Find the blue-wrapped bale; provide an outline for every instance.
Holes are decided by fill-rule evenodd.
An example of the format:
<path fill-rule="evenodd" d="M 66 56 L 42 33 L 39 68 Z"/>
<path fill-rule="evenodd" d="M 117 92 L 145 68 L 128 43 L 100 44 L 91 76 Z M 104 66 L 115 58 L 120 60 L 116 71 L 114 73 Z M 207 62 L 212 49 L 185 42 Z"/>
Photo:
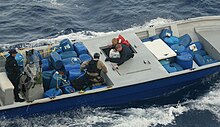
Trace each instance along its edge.
<path fill-rule="evenodd" d="M 89 61 L 93 58 L 88 54 L 81 54 L 79 57 L 79 58 L 81 61 L 82 62 Z"/>
<path fill-rule="evenodd" d="M 70 51 L 74 51 L 74 48 L 70 40 L 69 39 L 65 39 L 60 42 L 60 46 L 63 52 Z"/>
<path fill-rule="evenodd" d="M 88 52 L 87 48 L 85 47 L 83 43 L 79 42 L 75 43 L 74 44 L 75 50 L 78 55 L 78 56 L 82 54 L 87 54 Z"/>
<path fill-rule="evenodd" d="M 60 55 L 56 52 L 52 52 L 51 54 L 50 52 L 49 60 L 50 64 L 54 69 L 58 70 L 62 68 L 63 67 L 63 63 Z"/>
<path fill-rule="evenodd" d="M 178 64 L 184 69 L 188 69 L 192 68 L 193 62 L 193 58 L 191 54 L 187 52 L 181 52 L 183 53 L 179 53 L 181 54 L 177 56 L 177 61 L 176 59 L 177 64 Z"/>
<path fill-rule="evenodd" d="M 71 64 L 80 64 L 81 62 L 81 60 L 77 57 L 69 57 L 71 58 L 67 58 L 62 60 L 64 65 Z"/>
<path fill-rule="evenodd" d="M 46 98 L 53 98 L 62 94 L 62 90 L 60 89 L 53 88 L 51 89 L 50 89 L 44 93 L 43 97 Z"/>
<path fill-rule="evenodd" d="M 73 57 L 77 57 L 77 53 L 74 51 L 67 51 L 60 53 L 61 58 L 64 59 Z"/>
<path fill-rule="evenodd" d="M 43 83 L 44 91 L 47 91 L 49 89 L 51 80 L 55 71 L 56 70 L 52 70 L 48 71 L 43 71 L 42 73 Z"/>

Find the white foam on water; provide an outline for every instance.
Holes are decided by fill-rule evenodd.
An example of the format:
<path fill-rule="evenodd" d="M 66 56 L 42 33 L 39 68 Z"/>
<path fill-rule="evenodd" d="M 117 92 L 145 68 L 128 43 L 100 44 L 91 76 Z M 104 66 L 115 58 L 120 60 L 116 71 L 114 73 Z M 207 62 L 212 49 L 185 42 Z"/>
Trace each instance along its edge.
<path fill-rule="evenodd" d="M 129 31 L 141 28 L 148 28 L 149 26 L 156 25 L 161 25 L 166 24 L 172 21 L 171 19 L 167 19 L 157 18 L 158 19 L 154 19 L 149 22 L 146 22 L 144 25 L 140 26 L 133 26 L 130 28 L 123 30 L 112 31 L 106 32 L 100 32 L 88 31 L 84 31 L 73 33 L 67 34 L 69 35 L 60 35 L 61 32 L 61 34 L 64 32 L 62 31 L 58 33 L 58 34 L 52 37 L 50 37 L 42 39 L 38 39 L 33 41 L 27 42 L 20 42 L 9 44 L 0 44 L 0 47 L 7 50 L 8 49 L 11 47 L 18 45 L 22 47 L 27 47 L 29 48 L 36 47 L 44 45 L 52 44 L 53 45 L 59 44 L 59 42 L 63 39 L 68 38 L 72 40 L 79 41 L 83 41 L 83 40 L 92 38 L 97 37 L 109 35 L 114 34 L 118 34 L 122 32 Z M 42 0 L 39 2 L 43 2 L 47 1 L 48 3 L 48 0 Z M 49 0 L 52 1 L 57 1 L 55 0 Z"/>
<path fill-rule="evenodd" d="M 215 86 L 206 94 L 202 97 L 194 101 L 192 105 L 191 109 L 202 110 L 202 111 L 207 110 L 209 111 L 216 116 L 218 121 L 220 122 L 220 83 L 215 83 Z"/>
<path fill-rule="evenodd" d="M 122 116 L 117 119 L 115 119 L 114 123 L 115 123 L 114 127 L 148 127 L 152 126 L 161 125 L 175 124 L 175 117 L 176 117 L 182 114 L 188 110 L 186 107 L 179 105 L 175 106 L 167 105 L 168 106 L 158 107 L 153 107 L 145 109 L 139 108 L 133 108 L 127 109 L 123 112 L 126 112 L 126 116 Z"/>
<path fill-rule="evenodd" d="M 47 6 L 54 6 L 52 7 L 57 6 L 59 7 L 64 5 L 70 1 L 71 0 L 33 0 L 34 2 L 43 4 Z"/>
<path fill-rule="evenodd" d="M 84 111 L 78 111 L 78 117 L 71 118 L 67 116 L 69 115 L 54 116 L 52 120 L 48 122 L 48 126 L 53 127 L 66 126 L 87 127 L 108 125 L 110 127 L 148 127 L 152 126 L 161 125 L 175 124 L 175 117 L 176 117 L 182 114 L 188 110 L 186 107 L 182 107 L 181 105 L 172 106 L 170 105 L 166 105 L 168 106 L 158 107 L 152 107 L 144 109 L 142 108 L 132 108 L 124 109 L 120 111 L 105 110 L 105 108 L 94 108 L 96 109 L 85 108 Z"/>
<path fill-rule="evenodd" d="M 174 21 L 171 19 L 165 19 L 158 17 L 158 18 L 150 20 L 150 22 L 145 22 L 145 25 L 143 25 L 144 27 L 153 26 L 158 26 L 171 23 L 172 22 Z"/>

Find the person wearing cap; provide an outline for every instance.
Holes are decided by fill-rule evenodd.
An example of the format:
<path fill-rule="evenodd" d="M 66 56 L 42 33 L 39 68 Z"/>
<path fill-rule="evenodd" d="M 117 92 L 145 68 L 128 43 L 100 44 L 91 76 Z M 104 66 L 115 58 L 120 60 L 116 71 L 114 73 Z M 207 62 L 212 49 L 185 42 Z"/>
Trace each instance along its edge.
<path fill-rule="evenodd" d="M 102 78 L 100 74 L 101 74 L 101 71 L 105 73 L 109 72 L 107 70 L 107 68 L 102 61 L 99 60 L 100 56 L 100 54 L 99 53 L 95 53 L 92 60 L 83 62 L 81 65 L 81 70 L 87 69 L 86 74 L 86 76 L 90 82 L 88 85 L 92 86 L 101 85 L 103 82 L 104 84 L 104 79 Z"/>
<path fill-rule="evenodd" d="M 8 53 L 10 54 L 6 59 L 5 67 L 7 75 L 9 79 L 13 85 L 14 86 L 14 90 L 15 102 L 23 102 L 24 100 L 25 99 L 21 99 L 18 94 L 19 94 L 19 90 L 18 87 L 20 79 L 19 75 L 20 77 L 19 67 L 17 61 L 16 62 L 15 57 L 17 53 L 18 52 L 14 49 L 11 49 Z"/>
<path fill-rule="evenodd" d="M 123 44 L 117 44 L 115 48 L 117 52 L 118 51 L 120 54 L 120 58 L 107 58 L 106 57 L 105 62 L 109 61 L 115 63 L 117 63 L 117 66 L 119 66 L 125 62 L 125 61 L 129 60 L 129 59 L 134 57 L 134 55 L 129 47 Z"/>

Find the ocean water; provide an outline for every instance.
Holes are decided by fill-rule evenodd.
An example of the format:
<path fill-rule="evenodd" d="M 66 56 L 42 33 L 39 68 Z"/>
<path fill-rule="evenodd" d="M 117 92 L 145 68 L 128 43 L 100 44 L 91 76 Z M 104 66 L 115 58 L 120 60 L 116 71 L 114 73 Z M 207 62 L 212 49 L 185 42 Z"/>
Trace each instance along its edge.
<path fill-rule="evenodd" d="M 118 33 L 122 31 L 127 31 L 141 27 L 147 27 L 152 24 L 156 25 L 178 20 L 202 16 L 210 16 L 219 15 L 220 11 L 219 5 L 220 1 L 214 0 L 177 0 L 173 1 L 167 0 L 9 0 L 0 0 L 0 48 L 3 49 L 11 47 L 36 46 L 51 43 L 55 43 L 64 38 L 68 37 L 74 40 L 81 40 L 113 33 Z M 212 77 L 205 78 L 203 82 L 199 82 L 190 87 L 159 98 L 128 105 L 117 107 L 101 107 L 95 108 L 83 107 L 77 110 L 41 116 L 35 116 L 30 118 L 0 119 L 0 127 L 65 127 L 152 127 L 220 127 L 220 79 L 218 74 Z"/>

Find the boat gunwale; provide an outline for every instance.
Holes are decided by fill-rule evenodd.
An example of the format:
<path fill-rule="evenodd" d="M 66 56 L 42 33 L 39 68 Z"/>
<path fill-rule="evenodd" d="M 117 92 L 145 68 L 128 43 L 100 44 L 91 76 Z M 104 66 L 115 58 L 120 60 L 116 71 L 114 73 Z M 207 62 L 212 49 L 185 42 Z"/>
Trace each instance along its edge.
<path fill-rule="evenodd" d="M 40 104 L 47 103 L 54 101 L 57 101 L 70 98 L 78 97 L 86 95 L 94 94 L 103 92 L 111 90 L 120 89 L 134 86 L 135 85 L 143 85 L 144 83 L 148 83 L 165 79 L 170 78 L 171 78 L 188 74 L 200 71 L 206 70 L 220 66 L 220 62 L 216 63 L 212 63 L 217 65 L 215 65 L 204 67 L 200 69 L 196 69 L 190 70 L 191 69 L 185 70 L 184 70 L 185 72 L 183 73 L 172 75 L 161 78 L 156 79 L 148 81 L 142 82 L 135 84 L 131 84 L 123 86 L 114 87 L 114 86 L 108 88 L 108 86 L 101 88 L 99 88 L 91 90 L 85 91 L 84 93 L 74 92 L 76 93 L 66 94 L 62 94 L 61 96 L 57 96 L 54 98 L 44 98 L 35 100 L 31 102 L 19 103 L 17 103 L 9 105 L 2 106 L 0 107 L 0 111 L 16 108 L 28 106 Z M 46 100 L 47 101 L 42 101 L 42 100 Z M 205 64 L 204 66 L 206 66 Z M 176 71 L 175 73 L 177 73 Z"/>

